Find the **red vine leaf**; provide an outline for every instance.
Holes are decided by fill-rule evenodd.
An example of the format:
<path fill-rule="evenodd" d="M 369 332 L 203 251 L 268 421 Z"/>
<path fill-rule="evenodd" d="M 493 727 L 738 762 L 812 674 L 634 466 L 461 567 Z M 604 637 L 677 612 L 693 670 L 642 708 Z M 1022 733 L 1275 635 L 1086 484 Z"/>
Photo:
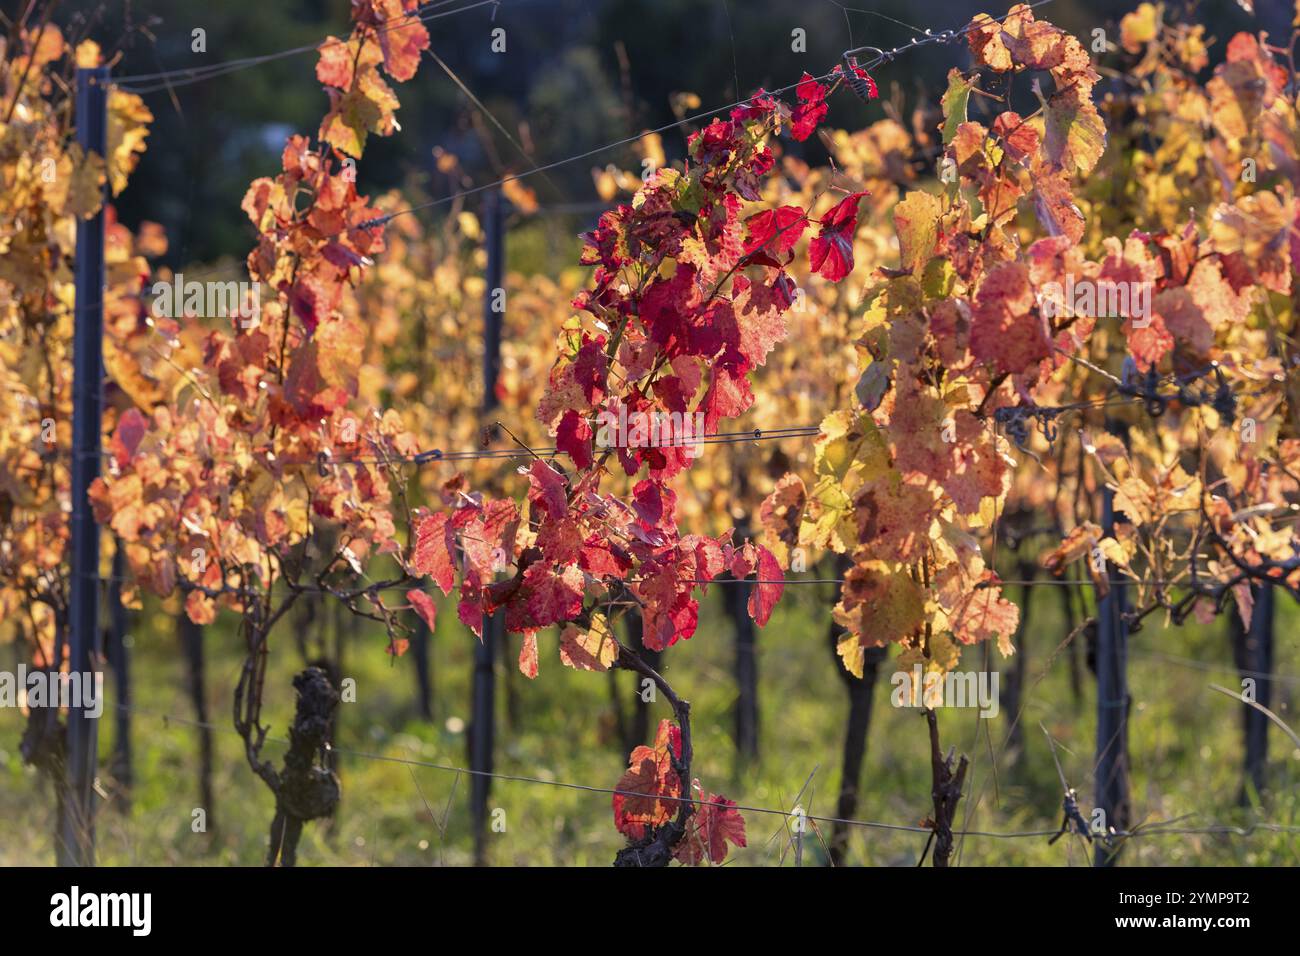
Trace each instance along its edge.
<path fill-rule="evenodd" d="M 407 591 L 407 597 L 413 608 L 425 623 L 431 634 L 436 628 L 437 606 L 430 596 L 423 590 L 415 588 Z"/>
<path fill-rule="evenodd" d="M 744 821 L 734 802 L 720 795 L 708 794 L 702 803 L 697 804 L 688 824 L 687 834 L 677 848 L 675 855 L 678 860 L 687 865 L 698 865 L 706 860 L 713 864 L 720 864 L 726 859 L 729 844 L 742 848 L 747 845 Z"/>
<path fill-rule="evenodd" d="M 850 195 L 837 204 L 820 220 L 821 230 L 810 246 L 810 262 L 812 270 L 832 282 L 839 282 L 849 274 L 853 267 L 853 239 L 857 226 L 859 202 L 867 193 L 862 191 Z"/>
<path fill-rule="evenodd" d="M 674 759 L 681 759 L 681 730 L 670 720 L 665 718 L 660 722 L 653 747 L 638 746 L 631 752 L 628 769 L 614 787 L 620 792 L 613 796 L 613 809 L 617 830 L 632 839 L 639 839 L 645 835 L 647 827 L 658 827 L 669 821 L 676 811 L 679 801 L 672 799 L 681 796 L 681 780 L 673 766 Z"/>
<path fill-rule="evenodd" d="M 768 623 L 773 610 L 784 590 L 784 576 L 780 565 L 773 554 L 765 547 L 759 545 L 755 547 L 758 557 L 756 569 L 758 580 L 752 587 L 748 601 L 748 612 L 758 626 L 763 627 Z"/>

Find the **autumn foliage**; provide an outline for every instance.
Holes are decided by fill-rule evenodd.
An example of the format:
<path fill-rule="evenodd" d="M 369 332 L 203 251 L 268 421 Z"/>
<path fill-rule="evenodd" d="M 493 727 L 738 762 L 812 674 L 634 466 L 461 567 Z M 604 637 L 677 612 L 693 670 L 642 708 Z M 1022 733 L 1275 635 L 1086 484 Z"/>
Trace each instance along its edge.
<path fill-rule="evenodd" d="M 122 193 L 145 145 L 151 115 L 139 97 L 116 90 L 109 95 L 108 156 L 86 154 L 75 141 L 69 93 L 75 68 L 99 66 L 102 53 L 92 40 L 70 48 L 56 24 L 32 26 L 1 48 L 0 159 L 4 187 L 0 190 L 0 470 L 0 617 L 15 622 L 38 667 L 57 667 L 63 656 L 69 595 L 67 543 L 71 495 L 72 384 L 73 272 L 77 222 L 102 209 L 105 186 L 110 198 Z M 104 297 L 105 363 L 116 385 L 109 397 L 116 411 L 160 393 L 171 374 L 160 369 L 136 323 L 144 312 L 139 296 L 149 273 L 147 259 L 164 253 L 167 245 L 157 224 L 144 223 L 136 236 L 118 221 L 111 205 L 105 211 L 106 288 Z"/>
<path fill-rule="evenodd" d="M 1021 617 L 996 570 L 1000 534 L 1033 541 L 1046 574 L 1086 573 L 1103 594 L 1114 569 L 1134 584 L 1139 616 L 1213 616 L 1231 600 L 1247 619 L 1252 583 L 1300 591 L 1300 548 L 1287 518 L 1300 500 L 1300 445 L 1291 387 L 1300 167 L 1292 66 L 1267 37 L 1238 34 L 1210 74 L 1205 32 L 1146 2 L 1122 21 L 1119 45 L 1101 55 L 1020 5 L 998 20 L 981 14 L 960 35 L 970 67 L 951 70 L 936 111 L 920 105 L 909 128 L 896 109 L 861 131 L 829 129 L 835 95 L 847 87 L 874 97 L 876 80 L 858 66 L 800 79 L 788 101 L 762 91 L 689 132 L 683 161 L 616 179 L 625 188 L 581 242 L 581 279 L 509 276 L 508 290 L 529 312 L 508 337 L 499 416 L 512 422 L 518 457 L 456 471 L 429 453 L 440 437 L 470 445 L 485 424 L 465 383 L 476 359 L 462 336 L 484 293 L 473 256 L 478 220 L 459 206 L 441 230 L 394 218 L 402 198 L 358 195 L 354 168 L 370 137 L 396 134 L 397 85 L 414 78 L 430 40 L 415 0 L 355 1 L 351 35 L 321 44 L 315 72 L 327 100 L 318 132 L 288 138 L 277 174 L 252 182 L 242 204 L 255 234 L 247 273 L 266 293 L 215 328 L 193 316 L 151 316 L 140 297 L 165 240 L 150 223 L 133 236 L 110 215 L 106 363 L 118 391 L 105 423 L 107 462 L 91 496 L 97 518 L 122 544 L 133 581 L 207 624 L 223 609 L 241 616 L 249 654 L 244 691 L 259 694 L 271 629 L 298 595 L 323 591 L 386 628 L 389 652 L 402 653 L 412 612 L 434 628 L 441 603 L 424 590 L 428 579 L 481 641 L 485 619 L 499 613 L 519 644 L 519 670 L 539 676 L 538 632 L 558 629 L 562 665 L 592 672 L 624 667 L 670 687 L 615 636 L 620 616 L 639 615 L 645 647 L 657 651 L 696 637 L 702 599 L 720 578 L 751 579 L 748 613 L 762 627 L 805 565 L 839 554 L 847 567 L 834 610 L 843 667 L 861 677 L 867 649 L 896 644 L 899 670 L 952 671 L 972 645 L 1012 655 Z M 55 29 L 5 50 L 3 153 L 0 391 L 0 613 L 32 612 L 34 656 L 54 662 L 64 608 L 70 373 L 73 225 L 97 209 L 100 182 L 121 193 L 152 118 L 137 97 L 113 93 L 110 157 L 83 156 L 70 141 L 69 112 L 52 75 L 98 59 L 93 45 L 67 50 Z M 670 693 L 674 714 L 633 754 L 612 798 L 615 826 L 636 848 L 673 828 L 671 856 L 685 863 L 720 863 L 747 839 L 740 810 L 692 777 L 688 706 Z M 598 421 L 627 415 L 700 417 L 705 454 L 683 445 L 602 442 Z M 816 438 L 749 447 L 724 441 L 728 430 L 794 422 L 818 423 Z M 785 149 L 819 135 L 835 164 L 813 169 Z M 1044 289 L 1131 290 L 1132 296 L 1061 304 Z M 260 711 L 245 707 L 242 728 L 256 768 Z M 1119 73 L 1103 84 L 1099 56 Z"/>

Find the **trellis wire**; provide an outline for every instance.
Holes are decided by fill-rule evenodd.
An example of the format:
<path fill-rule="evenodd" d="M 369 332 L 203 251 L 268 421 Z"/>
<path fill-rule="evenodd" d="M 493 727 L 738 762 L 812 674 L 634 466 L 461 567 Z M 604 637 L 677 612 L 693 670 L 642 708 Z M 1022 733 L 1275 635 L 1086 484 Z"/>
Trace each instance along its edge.
<path fill-rule="evenodd" d="M 1271 672 L 1266 672 L 1247 669 L 1241 669 L 1230 663 L 1214 663 L 1198 661 L 1190 658 L 1162 654 L 1158 652 L 1135 650 L 1130 649 L 1129 656 L 1134 659 L 1170 664 L 1207 673 L 1216 671 L 1236 673 L 1240 676 L 1291 684 L 1300 685 L 1300 676 Z"/>
<path fill-rule="evenodd" d="M 554 457 L 560 450 L 553 446 L 535 448 L 511 449 L 485 449 L 473 451 L 445 452 L 440 449 L 432 449 L 409 456 L 398 455 L 369 457 L 338 457 L 328 456 L 320 463 L 326 467 L 360 464 L 412 464 L 420 466 L 442 461 L 479 460 L 501 460 Z M 678 445 L 644 446 L 649 447 L 687 447 L 697 444 L 739 444 L 762 441 L 777 441 L 791 438 L 816 437 L 820 430 L 819 424 L 770 428 L 757 428 L 733 432 L 724 432 L 682 442 Z M 196 461 L 218 461 L 217 456 L 171 454 L 170 459 Z M 100 451 L 97 456 L 103 458 L 114 458 L 113 451 Z M 297 464 L 308 464 L 303 460 Z"/>
<path fill-rule="evenodd" d="M 371 761 L 386 762 L 471 776 L 480 775 L 508 782 L 529 783 L 577 791 L 646 799 L 645 793 L 524 775 L 472 770 L 452 765 L 372 753 L 351 748 L 332 746 L 330 751 Z M 1300 833 L 1300 826 L 1266 822 L 1253 823 L 1244 826 L 1216 823 L 1198 827 L 1177 827 L 1174 820 L 1167 825 L 1159 821 L 1128 831 L 1116 831 L 1107 835 L 1113 839 L 1165 835 L 1227 835 L 1250 836 L 1257 832 Z M 803 818 L 821 823 L 846 825 L 868 829 L 925 834 L 933 832 L 929 827 L 809 814 L 800 814 Z M 791 818 L 795 812 L 776 808 L 706 801 L 692 798 L 656 795 L 654 799 L 670 803 L 690 802 L 698 806 L 709 806 Z M 118 708 L 139 715 L 163 721 L 165 726 L 171 723 L 237 734 L 233 727 L 140 709 L 132 705 L 114 704 Z M 1058 828 L 1007 832 L 965 829 L 953 831 L 953 835 L 995 839 L 1019 839 L 1055 836 Z M 287 739 L 267 736 L 266 741 L 288 745 Z"/>
<path fill-rule="evenodd" d="M 126 92 L 143 95 L 167 89 L 175 89 L 238 72 L 251 67 L 317 50 L 330 39 L 346 43 L 348 38 L 330 35 L 317 42 L 266 54 L 193 67 L 158 72 L 150 74 L 135 74 L 114 78 L 114 84 Z M 423 10 L 391 17 L 375 25 L 375 34 L 389 33 L 489 5 L 499 6 L 506 0 L 483 0 L 452 10 L 436 12 L 441 8 L 459 0 L 437 0 Z M 130 86 L 132 82 L 150 83 L 146 86 Z M 396 21 L 404 21 L 393 26 L 384 26 Z"/>
<path fill-rule="evenodd" d="M 754 94 L 717 108 L 693 114 L 662 126 L 592 148 L 581 153 L 518 173 L 505 176 L 498 180 L 394 211 L 361 223 L 355 228 L 373 228 L 383 225 L 399 216 L 438 206 L 541 173 L 612 149 L 639 141 L 647 134 L 660 134 L 676 128 L 694 123 L 751 103 L 759 94 Z M 989 22 L 1002 23 L 1011 12 L 1000 18 L 977 25 L 973 21 L 964 27 L 930 34 L 923 40 L 916 39 L 887 51 L 874 47 L 845 51 L 845 56 L 866 49 L 876 50 L 878 55 L 862 67 L 869 70 L 878 65 L 892 61 L 898 55 L 931 43 L 948 43 Z M 763 90 L 761 95 L 772 96 L 783 94 L 796 89 L 804 80 L 770 90 Z M 842 72 L 842 67 L 838 65 L 831 70 L 813 77 L 817 81 L 826 80 Z M 1037 0 L 1027 6 L 1031 9 L 1053 1 Z"/>
<path fill-rule="evenodd" d="M 123 90 L 141 95 L 168 89 L 174 89 L 241 71 L 252 67 L 317 50 L 330 39 L 345 43 L 347 38 L 331 35 L 317 42 L 284 49 L 276 52 L 197 66 L 117 77 L 113 82 Z M 973 20 L 961 28 L 933 32 L 871 10 L 847 7 L 833 0 L 829 0 L 842 10 L 871 14 L 924 35 L 888 51 L 875 47 L 855 47 L 845 52 L 849 54 L 874 50 L 877 55 L 864 69 L 889 62 L 903 52 L 932 43 L 948 43 L 989 22 L 1003 23 L 1011 13 L 976 25 Z M 373 26 L 376 34 L 394 32 L 412 26 L 486 6 L 516 5 L 522 0 L 484 0 L 451 10 L 441 9 L 458 0 L 437 0 L 423 9 L 388 18 Z M 1037 0 L 1026 5 L 1032 10 L 1053 0 Z M 145 86 L 131 86 L 132 83 L 150 84 Z"/>
<path fill-rule="evenodd" d="M 556 456 L 560 451 L 555 445 L 535 448 L 509 449 L 486 449 L 448 452 L 435 448 L 407 456 L 393 455 L 370 457 L 358 456 L 336 457 L 329 454 L 321 464 L 328 467 L 356 464 L 413 464 L 419 466 L 441 461 L 474 460 L 506 460 Z M 771 441 L 820 436 L 820 424 L 807 424 L 794 426 L 758 427 L 683 440 L 678 444 L 643 447 L 684 447 L 700 444 L 743 444 L 748 442 Z M 1112 398 L 1090 402 L 1082 402 L 1060 407 L 1073 411 L 1102 407 L 1114 404 Z M 1004 580 L 1002 584 L 1085 584 L 1090 582 L 1056 580 L 1036 582 Z M 199 461 L 217 461 L 217 456 L 171 454 L 172 459 Z M 114 452 L 103 449 L 98 455 L 104 458 L 114 458 Z M 1177 582 L 1148 581 L 1142 583 L 1159 584 L 1173 584 Z M 1127 402 L 1137 402 L 1141 399 L 1128 399 Z"/>

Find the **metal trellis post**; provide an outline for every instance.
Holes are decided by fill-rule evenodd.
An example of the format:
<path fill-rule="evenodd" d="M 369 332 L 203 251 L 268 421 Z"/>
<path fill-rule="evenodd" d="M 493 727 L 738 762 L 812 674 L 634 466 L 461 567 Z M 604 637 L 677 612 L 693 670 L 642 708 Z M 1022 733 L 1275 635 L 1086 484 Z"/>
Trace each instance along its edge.
<path fill-rule="evenodd" d="M 104 215 L 102 207 L 94 216 L 78 221 L 75 269 L 75 324 L 73 401 L 73 453 L 71 465 L 71 578 L 69 622 L 69 671 L 90 678 L 102 688 L 100 666 L 102 636 L 98 625 L 99 533 L 88 499 L 88 489 L 99 473 L 103 397 L 102 310 L 105 279 L 104 252 Z M 97 720 L 87 715 L 86 698 L 93 688 L 82 688 L 82 699 L 69 706 L 66 767 L 68 792 L 60 825 L 59 864 L 85 867 L 94 863 L 93 788 L 97 750 Z M 106 156 L 108 68 L 79 68 L 76 78 L 76 122 L 78 143 L 85 152 Z"/>
<path fill-rule="evenodd" d="M 1105 563 L 1109 592 L 1098 600 L 1096 624 L 1097 630 L 1095 663 L 1097 683 L 1097 723 L 1095 768 L 1096 806 L 1104 812 L 1104 824 L 1108 830 L 1126 831 L 1130 822 L 1129 796 L 1128 721 L 1130 700 L 1127 688 L 1127 604 L 1123 578 L 1109 561 Z M 1103 492 L 1103 534 L 1114 535 L 1114 492 L 1107 487 Z M 1095 863 L 1099 866 L 1111 866 L 1118 856 L 1116 849 L 1102 839 L 1096 842 Z"/>
<path fill-rule="evenodd" d="M 109 666 L 113 672 L 117 703 L 113 749 L 110 765 L 110 775 L 117 787 L 116 804 L 125 812 L 130 810 L 133 781 L 133 765 L 131 741 L 131 692 L 129 614 L 122 600 L 122 587 L 128 571 L 124 553 L 124 544 L 120 538 L 115 538 L 111 569 L 112 579 L 107 589 L 109 626 L 105 650 Z"/>
<path fill-rule="evenodd" d="M 1253 607 L 1248 628 L 1241 623 L 1240 610 L 1231 610 L 1230 625 L 1234 662 L 1243 681 L 1243 695 L 1246 691 L 1246 680 L 1251 681 L 1255 692 L 1249 699 L 1265 708 L 1272 707 L 1272 680 L 1270 676 L 1274 662 L 1274 631 L 1275 587 L 1267 583 L 1251 584 Z M 1266 787 L 1269 719 L 1265 713 L 1246 703 L 1242 709 L 1243 716 L 1244 770 L 1239 802 L 1245 807 L 1251 803 L 1251 788 L 1258 794 Z"/>
<path fill-rule="evenodd" d="M 504 626 L 503 613 L 483 618 L 481 639 L 475 650 L 471 712 L 470 744 L 470 769 L 475 772 L 470 781 L 476 865 L 485 865 L 489 797 L 495 738 L 495 650 Z M 503 199 L 497 189 L 485 193 L 483 213 L 484 238 L 487 257 L 484 307 L 483 408 L 485 422 L 497 404 L 496 390 L 499 374 L 504 306 L 504 230 Z"/>

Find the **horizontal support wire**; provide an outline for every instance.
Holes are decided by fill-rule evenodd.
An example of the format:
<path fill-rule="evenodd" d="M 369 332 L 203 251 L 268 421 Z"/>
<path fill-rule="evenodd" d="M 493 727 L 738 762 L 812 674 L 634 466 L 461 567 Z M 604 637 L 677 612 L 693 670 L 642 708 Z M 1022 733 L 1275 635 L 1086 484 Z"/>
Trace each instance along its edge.
<path fill-rule="evenodd" d="M 508 782 L 527 783 L 583 792 L 641 798 L 646 797 L 643 793 L 599 786 L 552 780 L 539 777 L 470 769 L 452 765 L 379 754 L 343 747 L 330 747 L 331 751 L 365 760 L 393 763 L 452 773 L 487 777 Z M 1196 827 L 1175 826 L 1176 821 L 1165 823 L 1157 821 L 1132 830 L 1110 832 L 1107 836 L 1113 839 L 1166 835 L 1209 835 L 1213 834 L 1249 836 L 1259 832 L 1300 833 L 1300 826 L 1263 822 L 1241 826 L 1217 823 Z M 821 823 L 846 825 L 862 828 L 930 835 L 929 827 L 799 813 L 799 817 Z M 144 710 L 135 705 L 114 704 L 117 709 L 163 721 L 165 726 L 171 723 L 238 734 L 233 727 Z M 796 817 L 795 812 L 775 808 L 716 802 L 683 797 L 656 796 L 655 799 L 671 803 L 689 802 L 697 806 L 707 806 L 786 817 Z M 1051 837 L 1059 833 L 1059 828 L 1004 832 L 981 830 L 954 830 L 952 835 L 996 839 L 1017 839 Z M 266 741 L 289 745 L 286 739 L 267 736 Z"/>
<path fill-rule="evenodd" d="M 557 456 L 561 451 L 554 445 L 536 448 L 508 449 L 485 449 L 466 451 L 445 451 L 435 448 L 408 456 L 394 455 L 369 457 L 361 456 L 336 457 L 328 454 L 322 464 L 327 467 L 355 464 L 408 464 L 423 465 L 438 461 L 514 459 Z M 692 447 L 696 445 L 743 443 L 819 436 L 822 428 L 817 424 L 746 429 L 657 444 L 649 443 L 636 446 L 609 446 L 632 451 L 648 448 Z M 1111 398 L 1090 402 L 1082 402 L 1060 407 L 1073 411 L 1105 407 L 1115 403 Z M 188 455 L 175 454 L 168 457 L 178 460 L 214 462 L 221 460 L 218 456 Z M 1032 582 L 1007 580 L 1000 583 L 1033 584 L 1063 584 L 1090 583 L 1085 581 L 1046 581 Z M 116 455 L 110 450 L 102 450 L 93 454 L 108 460 Z M 38 453 L 45 458 L 60 456 L 62 452 L 44 450 Z M 307 460 L 297 460 L 291 463 L 307 465 Z M 1145 582 L 1150 583 L 1176 583 L 1172 582 Z"/>
<path fill-rule="evenodd" d="M 1155 663 L 1167 664 L 1205 672 L 1231 672 L 1241 676 L 1296 685 L 1300 685 L 1300 676 L 1271 672 L 1265 672 L 1239 668 L 1230 663 L 1210 663 L 1177 656 L 1167 655 L 1157 652 L 1137 650 L 1130 647 L 1127 652 L 1130 659 Z"/>
<path fill-rule="evenodd" d="M 216 63 L 145 74 L 128 75 L 113 78 L 113 85 L 127 92 L 143 95 L 167 89 L 174 89 L 239 72 L 245 69 L 318 50 L 330 39 L 345 43 L 350 38 L 330 35 L 315 43 L 298 46 L 271 53 Z M 386 34 L 489 5 L 498 6 L 506 0 L 480 0 L 460 8 L 438 12 L 442 8 L 460 0 L 439 0 L 421 11 L 400 14 L 374 25 L 373 35 Z M 135 87 L 136 83 L 148 84 Z"/>
<path fill-rule="evenodd" d="M 330 35 L 317 42 L 293 47 L 274 52 L 210 64 L 139 74 L 130 74 L 113 78 L 113 83 L 129 93 L 145 94 L 169 88 L 173 89 L 240 71 L 245 69 L 318 50 L 327 41 L 347 42 L 351 34 L 346 37 Z M 437 0 L 423 9 L 401 14 L 370 25 L 375 35 L 393 32 L 489 5 L 494 7 L 518 5 L 523 0 L 482 0 L 451 10 L 441 9 L 460 0 Z M 924 30 L 924 35 L 890 50 L 871 46 L 855 48 L 844 52 L 846 56 L 872 51 L 877 55 L 862 67 L 867 69 L 890 62 L 899 55 L 912 49 L 935 43 L 949 43 L 991 22 L 1002 23 L 1008 15 L 978 23 L 972 21 L 962 28 L 939 31 Z M 880 14 L 873 14 L 919 33 L 919 28 Z M 1027 5 L 1031 10 L 1053 1 L 1037 0 Z M 136 87 L 131 84 L 150 84 Z"/>
<path fill-rule="evenodd" d="M 400 216 L 435 207 L 541 173 L 641 140 L 647 134 L 660 134 L 750 104 L 760 96 L 775 96 L 794 90 L 804 81 L 802 80 L 771 90 L 766 90 L 710 110 L 693 114 L 656 128 L 598 146 L 574 155 L 504 177 L 496 181 L 457 192 L 444 197 L 413 205 L 363 222 L 352 228 L 376 228 Z M 887 51 L 877 50 L 878 55 L 862 67 L 869 70 L 875 66 L 892 61 L 897 56 L 927 44 L 951 42 L 991 22 L 1003 22 L 1011 13 L 995 20 L 977 24 L 973 22 L 958 30 L 948 30 L 919 39 Z M 843 74 L 843 67 L 838 65 L 831 70 L 813 77 L 817 82 Z M 1037 0 L 1030 8 L 1041 6 L 1053 0 Z M 857 51 L 846 51 L 846 57 Z M 333 235 L 340 235 L 345 229 Z"/>
<path fill-rule="evenodd" d="M 303 465 L 318 464 L 327 467 L 362 464 L 424 465 L 442 461 L 481 460 L 503 460 L 553 457 L 560 453 L 558 448 L 552 446 L 533 449 L 486 449 L 474 451 L 445 452 L 439 449 L 432 449 L 409 456 L 398 455 L 369 457 L 359 456 L 337 457 L 329 456 L 308 460 L 286 458 L 287 463 Z M 778 427 L 769 429 L 757 428 L 732 432 L 720 432 L 713 435 L 671 443 L 649 444 L 634 446 L 609 446 L 617 450 L 637 451 L 656 448 L 690 448 L 696 445 L 731 444 L 813 437 L 820 434 L 820 426 L 816 425 Z M 212 462 L 225 459 L 214 456 L 176 454 L 165 456 L 174 460 Z M 94 453 L 94 457 L 109 459 L 115 457 L 111 449 Z"/>

